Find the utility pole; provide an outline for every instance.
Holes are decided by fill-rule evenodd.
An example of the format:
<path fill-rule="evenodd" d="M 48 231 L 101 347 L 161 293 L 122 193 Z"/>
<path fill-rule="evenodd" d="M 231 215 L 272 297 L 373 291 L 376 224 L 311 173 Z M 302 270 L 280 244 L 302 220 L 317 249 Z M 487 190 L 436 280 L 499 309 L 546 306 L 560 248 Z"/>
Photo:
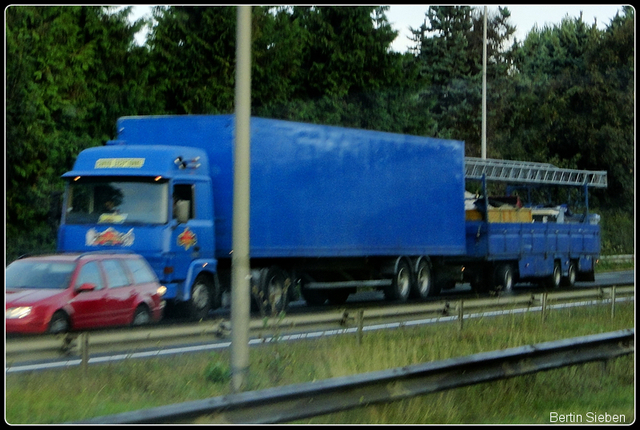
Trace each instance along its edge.
<path fill-rule="evenodd" d="M 487 148 L 486 135 L 487 131 L 486 118 L 486 99 L 487 95 L 486 80 L 487 58 L 487 6 L 484 6 L 484 13 L 483 22 L 484 26 L 483 33 L 483 67 L 482 86 L 483 84 L 482 93 L 482 150 L 481 158 L 486 160 L 487 154 Z"/>
<path fill-rule="evenodd" d="M 251 62 L 251 6 L 237 6 L 235 112 L 235 137 L 234 166 L 232 243 L 231 308 L 232 341 L 231 350 L 232 392 L 240 392 L 244 387 L 249 368 L 249 347 L 248 343 L 250 311 L 250 245 L 249 241 L 250 211 L 250 152 Z"/>

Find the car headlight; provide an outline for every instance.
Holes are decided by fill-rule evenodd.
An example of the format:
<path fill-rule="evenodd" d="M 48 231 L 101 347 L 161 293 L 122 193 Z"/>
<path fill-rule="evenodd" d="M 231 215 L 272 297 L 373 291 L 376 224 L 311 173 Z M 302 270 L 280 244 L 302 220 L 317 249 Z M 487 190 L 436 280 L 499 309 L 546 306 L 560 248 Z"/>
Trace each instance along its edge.
<path fill-rule="evenodd" d="M 23 318 L 27 316 L 31 313 L 32 309 L 33 308 L 29 306 L 27 307 L 20 307 L 10 308 L 6 310 L 6 318 L 9 319 L 16 319 Z"/>
<path fill-rule="evenodd" d="M 157 293 L 159 297 L 162 297 L 166 292 L 167 288 L 165 286 L 161 286 L 157 288 Z"/>

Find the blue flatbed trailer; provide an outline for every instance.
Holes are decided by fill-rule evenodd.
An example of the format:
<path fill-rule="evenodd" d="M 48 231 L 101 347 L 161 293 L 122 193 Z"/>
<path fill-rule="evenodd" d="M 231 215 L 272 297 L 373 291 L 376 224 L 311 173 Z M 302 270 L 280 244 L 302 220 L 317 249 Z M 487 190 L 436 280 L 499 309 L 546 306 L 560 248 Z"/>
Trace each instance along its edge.
<path fill-rule="evenodd" d="M 555 289 L 562 283 L 572 287 L 576 280 L 594 281 L 595 264 L 600 254 L 600 236 L 599 215 L 589 214 L 588 203 L 588 191 L 590 187 L 605 188 L 607 184 L 606 172 L 556 168 L 551 164 L 500 160 L 466 158 L 465 175 L 468 180 L 482 181 L 481 219 L 466 220 L 466 252 L 464 258 L 446 258 L 446 264 L 460 270 L 439 284 L 436 289 L 452 287 L 452 280 L 470 282 L 473 288 L 481 291 L 491 289 L 510 291 L 516 282 L 536 282 Z M 489 207 L 486 186 L 487 181 L 503 182 L 513 186 L 540 187 L 579 187 L 584 191 L 585 215 L 564 218 L 564 207 L 558 207 L 558 217 L 547 217 L 549 209 L 539 209 L 545 216 L 518 222 L 504 222 L 492 220 L 487 211 Z M 517 214 L 528 209 L 521 208 L 506 213 Z M 535 209 L 530 209 L 529 216 L 535 213 Z"/>

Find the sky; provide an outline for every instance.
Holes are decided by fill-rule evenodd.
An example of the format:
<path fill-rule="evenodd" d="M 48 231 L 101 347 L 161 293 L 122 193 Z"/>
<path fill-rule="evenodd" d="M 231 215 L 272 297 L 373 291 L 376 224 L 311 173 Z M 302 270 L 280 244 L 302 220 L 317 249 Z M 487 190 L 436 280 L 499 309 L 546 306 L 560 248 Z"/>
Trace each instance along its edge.
<path fill-rule="evenodd" d="M 603 29 L 607 27 L 617 12 L 622 13 L 622 5 L 521 5 L 500 5 L 507 6 L 511 13 L 510 21 L 516 28 L 515 36 L 519 41 L 523 41 L 530 30 L 535 26 L 542 29 L 546 25 L 559 25 L 564 17 L 578 18 L 583 11 L 583 21 L 587 24 L 592 24 L 596 19 L 598 28 Z M 409 27 L 418 28 L 424 21 L 429 5 L 391 5 L 386 14 L 389 23 L 400 33 L 392 45 L 392 49 L 399 52 L 405 52 L 411 44 L 409 37 L 411 33 Z M 151 16 L 151 6 L 134 6 L 131 18 L 135 20 L 145 15 Z M 498 5 L 487 5 L 489 14 L 497 13 Z M 482 9 L 483 5 L 474 5 L 474 6 Z"/>

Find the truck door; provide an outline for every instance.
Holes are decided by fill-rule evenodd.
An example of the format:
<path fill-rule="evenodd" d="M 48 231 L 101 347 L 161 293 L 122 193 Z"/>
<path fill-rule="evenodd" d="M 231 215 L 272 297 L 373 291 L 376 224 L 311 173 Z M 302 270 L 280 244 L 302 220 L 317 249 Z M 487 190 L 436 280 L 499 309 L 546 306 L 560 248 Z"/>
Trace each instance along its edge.
<path fill-rule="evenodd" d="M 173 216 L 172 223 L 174 227 L 172 233 L 172 247 L 174 258 L 173 264 L 174 272 L 174 280 L 180 281 L 185 279 L 191 261 L 199 257 L 200 245 L 199 241 L 203 233 L 198 221 L 198 208 L 196 204 L 196 184 L 192 183 L 175 183 L 173 187 Z"/>

